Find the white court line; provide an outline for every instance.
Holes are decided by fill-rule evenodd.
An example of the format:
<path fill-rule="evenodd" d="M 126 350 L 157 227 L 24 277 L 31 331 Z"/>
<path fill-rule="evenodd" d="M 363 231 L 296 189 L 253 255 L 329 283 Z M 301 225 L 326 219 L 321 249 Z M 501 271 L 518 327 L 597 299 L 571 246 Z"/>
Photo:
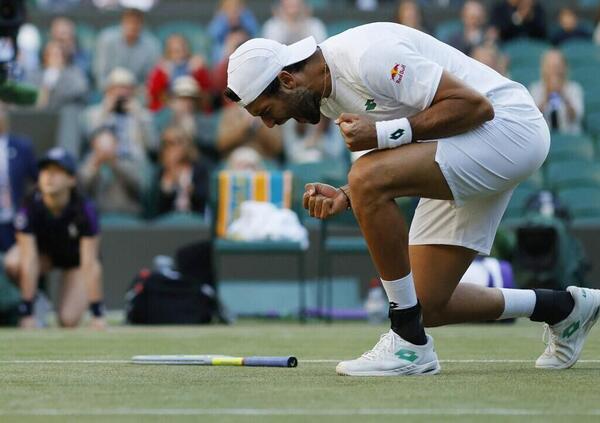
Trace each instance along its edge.
<path fill-rule="evenodd" d="M 97 360 L 40 360 L 18 360 L 0 360 L 0 364 L 130 364 L 131 360 L 108 359 L 104 360 L 101 359 Z M 535 361 L 532 359 L 450 359 L 446 360 L 438 360 L 442 363 L 488 364 L 519 363 L 531 363 Z M 335 363 L 342 361 L 342 359 L 299 359 L 299 364 Z M 578 360 L 578 363 L 600 363 L 600 359 L 585 359 L 583 360 Z"/>
<path fill-rule="evenodd" d="M 451 408 L 447 409 L 421 408 L 378 409 L 374 408 L 348 409 L 324 409 L 320 410 L 297 408 L 282 409 L 256 408 L 191 409 L 163 408 L 117 408 L 115 409 L 88 409 L 84 410 L 54 409 L 20 410 L 6 410 L 0 409 L 0 416 L 141 416 L 145 415 L 154 416 L 193 416 L 216 415 L 281 416 L 295 415 L 300 416 L 352 416 L 356 415 L 371 416 L 393 416 L 420 415 L 441 416 L 445 415 L 462 416 L 475 416 L 479 415 L 498 416 L 600 416 L 600 409 L 581 411 L 557 411 L 538 409 L 484 408 Z"/>

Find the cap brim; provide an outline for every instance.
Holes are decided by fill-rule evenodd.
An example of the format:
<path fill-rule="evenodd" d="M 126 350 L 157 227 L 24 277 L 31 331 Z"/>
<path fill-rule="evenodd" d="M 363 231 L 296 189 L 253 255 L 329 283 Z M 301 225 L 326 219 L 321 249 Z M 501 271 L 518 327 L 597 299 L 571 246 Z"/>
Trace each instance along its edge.
<path fill-rule="evenodd" d="M 48 166 L 49 165 L 53 164 L 59 167 L 69 174 L 74 175 L 75 173 L 61 162 L 56 160 L 50 159 L 43 159 L 38 162 L 38 169 L 42 169 Z"/>
<path fill-rule="evenodd" d="M 310 36 L 288 46 L 289 55 L 283 66 L 287 66 L 302 61 L 314 54 L 317 48 L 317 44 L 314 37 Z"/>

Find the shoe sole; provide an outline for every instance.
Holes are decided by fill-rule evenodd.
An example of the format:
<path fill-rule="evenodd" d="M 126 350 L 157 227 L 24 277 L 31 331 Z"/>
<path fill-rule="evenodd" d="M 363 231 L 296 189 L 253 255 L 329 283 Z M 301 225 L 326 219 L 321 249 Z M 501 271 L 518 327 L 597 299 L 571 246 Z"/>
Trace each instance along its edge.
<path fill-rule="evenodd" d="M 350 372 L 336 368 L 336 373 L 341 376 L 373 376 L 377 377 L 388 376 L 425 376 L 439 374 L 442 368 L 437 360 L 436 361 L 420 365 L 416 365 L 410 372 L 403 371 L 402 369 L 395 369 L 383 371 Z"/>
<path fill-rule="evenodd" d="M 556 366 L 545 366 L 536 364 L 535 368 L 550 370 L 558 370 L 567 369 L 573 366 L 578 360 L 580 356 L 588 334 L 591 329 L 595 324 L 598 320 L 600 313 L 600 305 L 597 305 L 591 316 L 592 316 L 584 325 L 583 329 L 584 329 L 583 335 L 580 344 L 576 347 L 575 352 L 570 360 L 560 365 Z"/>

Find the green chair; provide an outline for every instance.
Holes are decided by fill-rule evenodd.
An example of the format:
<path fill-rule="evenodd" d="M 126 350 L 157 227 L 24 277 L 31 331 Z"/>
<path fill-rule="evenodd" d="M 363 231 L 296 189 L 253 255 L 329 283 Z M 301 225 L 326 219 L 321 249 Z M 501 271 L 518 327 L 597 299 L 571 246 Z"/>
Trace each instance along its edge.
<path fill-rule="evenodd" d="M 227 255 L 261 255 L 278 256 L 285 255 L 294 257 L 296 261 L 296 274 L 299 292 L 299 318 L 300 322 L 305 322 L 306 297 L 305 258 L 306 250 L 300 242 L 283 240 L 283 241 L 266 240 L 262 241 L 242 241 L 226 238 L 226 229 L 239 215 L 240 206 L 243 201 L 249 200 L 268 201 L 280 207 L 291 208 L 293 195 L 293 177 L 290 171 L 236 172 L 223 170 L 212 175 L 211 180 L 211 209 L 213 213 L 212 227 L 214 256 L 218 272 L 220 259 Z M 254 190 L 254 195 L 250 192 Z"/>
<path fill-rule="evenodd" d="M 164 228 L 184 228 L 195 229 L 202 228 L 207 226 L 206 218 L 202 214 L 196 213 L 173 212 L 157 217 L 152 221 L 153 227 Z"/>
<path fill-rule="evenodd" d="M 168 22 L 158 27 L 156 31 L 156 34 L 163 45 L 164 45 L 168 37 L 173 34 L 181 34 L 187 39 L 193 52 L 202 55 L 206 60 L 210 60 L 211 46 L 211 40 L 200 25 L 198 23 L 186 21 L 179 21 L 175 22 Z"/>
<path fill-rule="evenodd" d="M 363 24 L 365 23 L 355 19 L 348 19 L 346 20 L 334 21 L 327 24 L 326 28 L 328 36 L 333 36 L 345 31 L 349 29 Z"/>
<path fill-rule="evenodd" d="M 575 188 L 570 188 L 559 191 L 559 198 L 565 207 L 566 206 L 574 218 L 591 218 L 600 217 L 600 187 L 579 187 Z"/>
<path fill-rule="evenodd" d="M 528 201 L 539 189 L 519 185 L 514 191 L 506 210 L 503 219 L 504 219 L 503 223 L 507 224 L 521 220 L 525 214 Z"/>
<path fill-rule="evenodd" d="M 588 132 L 594 136 L 600 139 L 600 112 L 593 112 L 589 113 L 586 113 L 585 122 L 585 126 Z"/>
<path fill-rule="evenodd" d="M 581 64 L 577 66 L 572 66 L 569 73 L 571 79 L 575 81 L 580 83 L 585 90 L 587 90 L 587 87 L 598 86 L 598 71 L 600 67 L 600 63 L 593 63 L 589 62 L 585 64 Z"/>
<path fill-rule="evenodd" d="M 560 47 L 561 52 L 563 53 L 567 61 L 571 67 L 575 67 L 581 64 L 588 64 L 593 62 L 600 63 L 600 48 L 590 40 L 575 39 L 564 42 Z"/>
<path fill-rule="evenodd" d="M 527 88 L 533 83 L 540 79 L 540 75 L 539 64 L 532 64 L 512 64 L 509 73 L 511 79 L 522 84 Z"/>
<path fill-rule="evenodd" d="M 561 189 L 581 187 L 600 187 L 600 163 L 594 162 L 568 161 L 570 162 L 556 162 L 548 164 L 547 173 L 547 183 L 551 188 L 556 190 Z"/>
<path fill-rule="evenodd" d="M 587 161 L 591 162 L 594 161 L 594 145 L 589 138 L 586 137 L 576 138 L 570 141 L 566 138 L 559 138 L 551 140 L 550 149 L 547 161 L 549 163 L 563 161 Z"/>
<path fill-rule="evenodd" d="M 538 70 L 536 74 L 537 76 L 539 73 L 539 69 L 540 61 L 542 54 L 552 46 L 547 43 L 525 38 L 521 38 L 505 43 L 502 47 L 503 52 L 509 56 L 511 65 L 511 68 L 515 68 L 523 66 L 523 65 L 531 67 L 535 66 Z"/>
<path fill-rule="evenodd" d="M 124 213 L 105 213 L 100 216 L 100 224 L 101 228 L 120 229 L 124 229 L 139 228 L 145 226 L 145 221 L 137 216 L 135 215 Z"/>
<path fill-rule="evenodd" d="M 538 170 L 533 174 L 525 180 L 521 182 L 518 186 L 520 189 L 541 190 L 544 186 L 544 175 L 542 171 Z"/>
<path fill-rule="evenodd" d="M 441 23 L 436 27 L 435 32 L 435 37 L 440 40 L 444 42 L 449 42 L 454 35 L 459 33 L 463 31 L 463 25 L 461 20 L 457 19 L 453 20 L 449 20 Z"/>

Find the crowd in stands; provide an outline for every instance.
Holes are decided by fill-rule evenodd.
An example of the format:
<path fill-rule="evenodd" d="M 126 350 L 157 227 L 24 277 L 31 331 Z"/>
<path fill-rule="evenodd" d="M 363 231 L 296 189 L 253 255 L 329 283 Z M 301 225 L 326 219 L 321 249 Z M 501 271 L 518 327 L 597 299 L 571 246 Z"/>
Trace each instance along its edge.
<path fill-rule="evenodd" d="M 336 126 L 324 118 L 316 127 L 291 120 L 281 127 L 270 128 L 235 104 L 225 101 L 221 94 L 226 86 L 228 57 L 238 46 L 251 37 L 262 36 L 289 44 L 311 35 L 319 42 L 331 35 L 330 27 L 314 15 L 309 2 L 302 0 L 279 0 L 274 3 L 271 17 L 261 24 L 243 0 L 221 0 L 210 23 L 203 26 L 201 38 L 175 22 L 169 34 L 160 34 L 147 25 L 145 11 L 156 5 L 157 1 L 94 1 L 98 8 L 125 6 L 117 23 L 96 33 L 94 49 L 86 49 L 78 37 L 78 25 L 67 16 L 69 8 L 81 3 L 75 0 L 57 2 L 37 1 L 39 7 L 66 13 L 56 15 L 46 31 L 27 23 L 20 36 L 22 80 L 39 87 L 38 108 L 56 111 L 69 110 L 69 118 L 60 120 L 74 135 L 68 149 L 78 160 L 78 174 L 82 192 L 96 201 L 100 212 L 155 216 L 175 211 L 204 213 L 209 202 L 210 174 L 219 168 L 246 169 L 269 169 L 300 163 L 348 159 Z M 539 76 L 526 84 L 554 131 L 575 134 L 585 132 L 585 88 L 570 76 L 570 65 L 561 48 L 575 40 L 600 43 L 600 25 L 584 19 L 571 7 L 562 8 L 555 22 L 550 21 L 544 2 L 532 0 L 498 0 L 491 5 L 477 0 L 402 0 L 397 3 L 396 14 L 389 19 L 432 34 L 504 75 L 515 78 L 518 67 L 505 47 L 524 37 L 547 46 L 533 73 Z M 17 206 L 22 196 L 23 178 L 35 179 L 31 147 L 8 134 L 5 112 L 0 112 L 0 161 L 7 160 L 6 144 L 15 143 L 15 149 L 28 160 L 20 161 L 18 173 L 0 174 L 0 201 L 10 209 Z M 461 8 L 460 19 L 431 28 L 423 11 L 432 4 Z M 378 1 L 357 1 L 359 8 L 368 9 Z M 0 228 L 12 218 L 4 210 L 0 218 Z"/>

